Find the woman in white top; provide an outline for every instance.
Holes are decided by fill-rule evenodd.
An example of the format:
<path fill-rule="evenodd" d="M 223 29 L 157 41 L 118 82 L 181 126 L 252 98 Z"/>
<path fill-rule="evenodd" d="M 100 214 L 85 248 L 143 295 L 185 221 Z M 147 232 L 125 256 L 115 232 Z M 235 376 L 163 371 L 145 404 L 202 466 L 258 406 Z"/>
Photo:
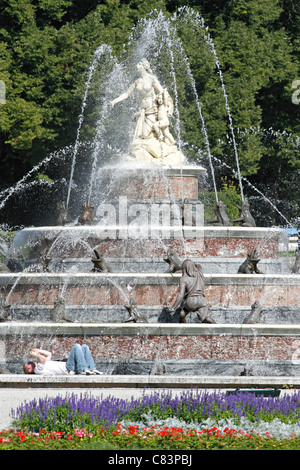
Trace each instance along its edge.
<path fill-rule="evenodd" d="M 88 375 L 101 374 L 96 368 L 95 363 L 89 348 L 84 343 L 83 345 L 75 344 L 70 353 L 68 360 L 65 362 L 52 360 L 52 353 L 48 351 L 36 348 L 29 352 L 30 357 L 37 359 L 37 361 L 29 361 L 24 364 L 23 369 L 25 374 L 33 374 L 50 376 L 53 375 L 74 375 L 72 374 Z"/>

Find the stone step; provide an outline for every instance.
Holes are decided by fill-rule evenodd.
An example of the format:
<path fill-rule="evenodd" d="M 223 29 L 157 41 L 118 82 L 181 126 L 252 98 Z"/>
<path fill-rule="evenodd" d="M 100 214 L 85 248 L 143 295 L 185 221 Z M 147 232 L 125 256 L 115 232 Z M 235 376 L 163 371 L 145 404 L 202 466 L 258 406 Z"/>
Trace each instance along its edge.
<path fill-rule="evenodd" d="M 141 376 L 145 375 L 154 376 L 185 376 L 189 377 L 200 376 L 257 376 L 261 377 L 268 376 L 294 377 L 298 378 L 300 375 L 300 367 L 299 360 L 278 360 L 250 359 L 244 360 L 239 358 L 235 359 L 176 359 L 135 359 L 131 358 L 123 359 L 103 359 L 95 358 L 96 367 L 104 375 L 114 376 L 117 375 L 130 375 Z M 0 362 L 1 369 L 4 373 L 23 374 L 23 365 L 28 359 L 25 358 L 21 359 L 12 359 Z"/>
<path fill-rule="evenodd" d="M 175 337 L 190 336 L 217 336 L 221 335 L 233 337 L 236 336 L 254 336 L 257 338 L 261 336 L 300 336 L 300 324 L 293 325 L 291 324 L 284 325 L 278 324 L 219 324 L 197 323 L 184 324 L 172 323 L 87 323 L 77 323 L 15 322 L 0 322 L 0 335 L 35 335 L 35 334 L 60 336 L 77 334 L 98 336 L 107 335 L 121 336 L 125 335 L 132 336 L 171 336 Z"/>
<path fill-rule="evenodd" d="M 105 260 L 112 273 L 166 273 L 169 267 L 165 261 L 159 258 L 120 258 L 110 257 L 109 253 Z M 245 259 L 240 257 L 233 258 L 209 257 L 201 258 L 193 256 L 193 261 L 202 265 L 203 273 L 208 274 L 212 273 L 217 274 L 237 274 L 238 270 Z M 92 256 L 89 258 L 76 258 L 52 259 L 48 266 L 49 273 L 76 273 L 76 272 L 93 274 Z M 289 259 L 287 257 L 278 259 L 263 259 L 259 262 L 258 267 L 261 272 L 267 274 L 290 274 L 294 263 L 293 259 Z M 32 269 L 35 270 L 35 264 L 37 260 L 27 260 L 28 270 Z"/>
<path fill-rule="evenodd" d="M 240 367 L 253 367 L 258 375 L 266 375 L 299 376 L 300 342 L 300 325 L 231 324 L 130 324 L 104 323 L 100 324 L 84 323 L 42 323 L 8 322 L 0 324 L 0 363 L 11 372 L 21 371 L 22 364 L 28 360 L 29 351 L 35 347 L 51 350 L 54 359 L 62 359 L 67 356 L 75 343 L 86 343 L 90 348 L 99 370 L 110 375 L 146 374 L 153 375 L 235 375 Z"/>
<path fill-rule="evenodd" d="M 73 322 L 110 323 L 122 323 L 129 320 L 129 314 L 124 306 L 116 305 L 104 305 L 100 306 L 90 305 L 66 305 L 65 310 L 65 316 Z M 50 322 L 52 313 L 54 306 L 50 305 L 46 306 L 42 305 L 21 305 L 16 304 L 11 307 L 8 321 L 21 322 Z M 300 306 L 264 306 L 258 323 L 269 324 L 300 324 Z M 211 315 L 218 324 L 242 324 L 251 311 L 251 306 L 231 306 L 229 307 L 213 306 L 208 307 Z M 139 305 L 137 310 L 147 319 L 148 323 L 179 323 L 179 318 L 178 313 L 167 315 L 162 307 L 158 305 L 155 306 Z M 186 323 L 198 323 L 197 315 L 191 312 L 186 318 Z"/>
<path fill-rule="evenodd" d="M 23 260 L 36 260 L 44 253 L 50 258 L 63 260 L 67 258 L 90 258 L 93 254 L 93 248 L 98 247 L 100 252 L 103 256 L 129 258 L 133 260 L 137 258 L 157 258 L 164 259 L 168 248 L 172 248 L 178 256 L 193 257 L 245 258 L 252 249 L 256 249 L 259 257 L 263 259 L 277 259 L 279 252 L 279 242 L 282 249 L 289 246 L 285 231 L 275 228 L 252 227 L 170 226 L 163 225 L 154 227 L 149 226 L 149 230 L 142 232 L 138 229 L 134 235 L 132 225 L 124 225 L 107 226 L 95 225 L 89 226 L 37 227 L 27 228 L 18 232 L 12 244 L 12 253 L 17 257 L 21 256 Z"/>
<path fill-rule="evenodd" d="M 268 377 L 243 377 L 221 376 L 175 376 L 123 375 L 79 376 L 62 376 L 46 377 L 30 375 L 6 374 L 0 374 L 0 388 L 7 388 L 82 388 L 86 389 L 101 388 L 156 388 L 160 389 L 165 388 L 184 388 L 189 389 L 193 387 L 209 389 L 210 388 L 227 389 L 234 388 L 246 389 L 261 388 L 278 388 L 282 389 L 293 388 L 300 388 L 300 377 L 278 377 L 274 376 Z"/>
<path fill-rule="evenodd" d="M 66 305 L 123 305 L 129 300 L 129 296 L 133 297 L 138 305 L 168 305 L 172 304 L 177 294 L 181 274 L 139 273 L 77 273 L 20 273 L 1 273 L 0 278 L 0 286 L 8 304 L 47 305 L 53 305 L 59 295 L 63 295 Z M 244 306 L 251 306 L 257 299 L 263 306 L 298 306 L 300 294 L 300 274 L 205 274 L 205 295 L 208 304 L 215 307 Z"/>

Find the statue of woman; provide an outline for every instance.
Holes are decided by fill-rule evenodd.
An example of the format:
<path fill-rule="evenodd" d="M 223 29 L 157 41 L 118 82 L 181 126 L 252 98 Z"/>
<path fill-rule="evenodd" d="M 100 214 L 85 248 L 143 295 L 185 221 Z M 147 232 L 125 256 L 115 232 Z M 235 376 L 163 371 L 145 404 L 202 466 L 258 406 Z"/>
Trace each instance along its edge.
<path fill-rule="evenodd" d="M 157 112 L 156 93 L 162 93 L 163 89 L 156 77 L 153 75 L 147 60 L 145 58 L 137 64 L 137 69 L 140 75 L 140 77 L 129 87 L 127 91 L 111 102 L 112 109 L 116 104 L 125 100 L 136 90 L 139 92 L 140 96 L 139 111 L 137 114 L 137 121 L 133 140 L 140 138 L 144 139 L 150 137 L 153 131 L 153 125 L 157 118 Z"/>
<path fill-rule="evenodd" d="M 180 281 L 179 292 L 175 301 L 172 307 L 166 308 L 170 313 L 175 311 L 179 306 L 183 307 L 180 313 L 180 323 L 185 323 L 185 316 L 191 312 L 195 312 L 202 323 L 216 323 L 214 319 L 210 317 L 206 303 L 204 292 L 205 283 L 204 282 L 204 278 L 201 266 L 199 264 L 195 264 L 192 260 L 186 259 L 182 265 L 182 277 Z"/>
<path fill-rule="evenodd" d="M 168 129 L 169 122 L 168 117 L 173 113 L 173 102 L 166 89 L 164 89 L 152 72 L 148 60 L 144 59 L 136 65 L 140 76 L 127 90 L 127 91 L 111 102 L 112 109 L 118 103 L 127 99 L 134 91 L 138 91 L 140 96 L 139 109 L 135 116 L 136 120 L 136 124 L 132 141 L 129 157 L 135 159 L 145 162 L 155 162 L 159 164 L 174 165 L 178 165 L 182 163 L 185 158 L 181 151 L 178 150 L 174 140 Z"/>

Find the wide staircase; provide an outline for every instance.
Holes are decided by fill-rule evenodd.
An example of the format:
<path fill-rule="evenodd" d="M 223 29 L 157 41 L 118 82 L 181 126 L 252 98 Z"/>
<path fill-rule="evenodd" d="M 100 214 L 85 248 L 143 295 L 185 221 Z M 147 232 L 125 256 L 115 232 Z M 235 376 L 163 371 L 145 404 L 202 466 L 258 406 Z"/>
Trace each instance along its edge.
<path fill-rule="evenodd" d="M 97 223 L 51 227 L 31 227 L 18 232 L 12 248 L 26 261 L 25 270 L 17 272 L 1 272 L 0 279 L 3 301 L 10 306 L 8 317 L 0 321 L 0 387 L 137 387 L 182 388 L 194 386 L 205 388 L 225 388 L 298 387 L 300 383 L 300 275 L 291 273 L 291 262 L 282 249 L 286 242 L 284 230 L 272 228 L 229 226 L 205 226 L 199 222 L 204 209 L 198 198 L 198 177 L 203 170 L 200 166 L 166 170 L 162 175 L 137 171 L 122 171 L 122 184 L 117 184 L 114 170 L 113 196 L 106 205 L 99 204 L 96 213 Z M 179 323 L 178 314 L 171 315 L 164 307 L 172 305 L 177 295 L 181 271 L 168 272 L 170 265 L 170 249 L 181 261 L 188 257 L 200 263 L 204 271 L 206 300 L 215 323 L 199 323 L 195 315 L 189 313 L 185 323 Z M 22 366 L 33 346 L 51 350 L 54 359 L 64 360 L 75 343 L 87 343 L 102 375 L 41 377 L 23 374 Z M 239 268 L 252 250 L 257 250 L 259 273 L 238 273 Z M 128 307 L 132 298 L 142 321 L 131 321 Z M 63 298 L 64 321 L 53 314 L 58 298 Z M 258 318 L 251 320 L 252 305 L 258 301 L 263 309 Z M 112 176 L 112 170 L 107 168 L 106 181 Z M 143 225 L 134 222 L 143 216 Z"/>

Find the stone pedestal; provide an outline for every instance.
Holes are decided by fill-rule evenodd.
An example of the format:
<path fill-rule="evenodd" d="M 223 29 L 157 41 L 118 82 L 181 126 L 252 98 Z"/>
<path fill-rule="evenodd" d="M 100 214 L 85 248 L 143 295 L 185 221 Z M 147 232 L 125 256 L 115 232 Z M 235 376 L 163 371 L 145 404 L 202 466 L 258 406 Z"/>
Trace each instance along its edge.
<path fill-rule="evenodd" d="M 118 196 L 125 196 L 129 199 L 140 199 L 144 200 L 151 199 L 164 199 L 173 200 L 198 199 L 198 180 L 200 176 L 205 174 L 205 169 L 200 166 L 188 166 L 184 165 L 173 168 L 160 168 L 156 166 L 147 166 L 140 164 L 128 164 L 117 167 L 104 167 L 101 171 L 101 176 L 107 185 L 110 191 L 109 193 L 112 199 Z"/>

